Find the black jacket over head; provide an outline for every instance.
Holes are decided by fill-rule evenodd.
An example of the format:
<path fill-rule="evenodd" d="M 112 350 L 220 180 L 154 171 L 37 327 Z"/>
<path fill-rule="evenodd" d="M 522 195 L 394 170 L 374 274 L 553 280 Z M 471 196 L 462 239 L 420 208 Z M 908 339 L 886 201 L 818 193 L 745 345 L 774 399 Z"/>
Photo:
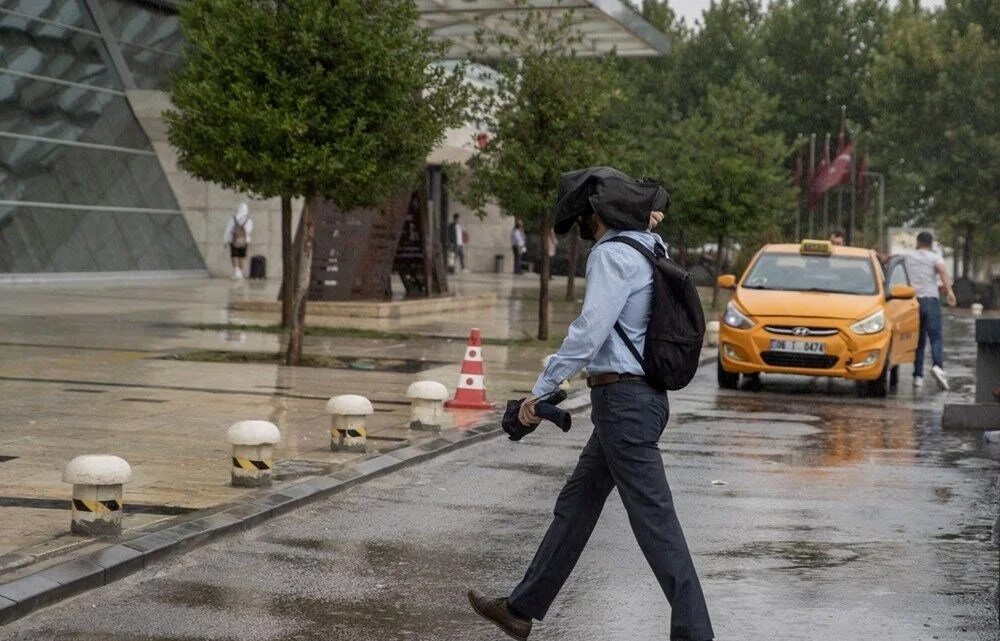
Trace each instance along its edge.
<path fill-rule="evenodd" d="M 650 211 L 664 211 L 670 202 L 669 194 L 658 181 L 647 179 L 637 180 L 612 167 L 592 167 L 560 174 L 558 200 L 556 205 L 554 228 L 557 234 L 566 234 L 580 216 L 595 211 L 609 229 L 645 231 L 648 227 Z"/>

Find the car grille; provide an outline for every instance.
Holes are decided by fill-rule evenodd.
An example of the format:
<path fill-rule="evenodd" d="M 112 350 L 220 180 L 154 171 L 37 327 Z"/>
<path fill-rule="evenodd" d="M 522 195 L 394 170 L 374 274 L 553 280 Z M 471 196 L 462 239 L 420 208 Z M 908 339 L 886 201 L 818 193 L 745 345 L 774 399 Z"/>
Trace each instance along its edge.
<path fill-rule="evenodd" d="M 809 330 L 807 334 L 795 334 L 794 330 L 803 326 L 780 326 L 766 325 L 765 330 L 771 333 L 781 335 L 812 336 L 831 336 L 838 333 L 837 328 L 817 327 L 805 327 Z"/>
<path fill-rule="evenodd" d="M 832 367 L 837 363 L 838 359 L 837 355 L 815 354 L 805 354 L 786 352 L 779 352 L 767 351 L 761 353 L 762 360 L 768 365 L 782 367 L 813 368 L 814 369 L 828 369 Z"/>

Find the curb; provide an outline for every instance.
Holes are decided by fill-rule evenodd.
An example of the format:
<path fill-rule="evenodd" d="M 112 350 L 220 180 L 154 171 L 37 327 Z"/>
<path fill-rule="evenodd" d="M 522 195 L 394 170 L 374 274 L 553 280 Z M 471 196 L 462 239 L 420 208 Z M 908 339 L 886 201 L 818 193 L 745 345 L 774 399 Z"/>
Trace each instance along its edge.
<path fill-rule="evenodd" d="M 161 529 L 149 532 L 0 585 L 0 626 L 19 619 L 40 608 L 114 582 L 152 566 L 169 556 L 197 548 L 231 533 L 248 531 L 266 521 L 317 500 L 331 496 L 367 481 L 392 473 L 443 454 L 499 436 L 504 431 L 494 426 L 500 415 L 493 414 L 488 421 L 468 430 L 451 430 L 427 441 L 378 454 L 324 476 L 247 497 L 202 511 L 202 516 Z M 576 412 L 590 405 L 589 394 L 584 391 L 566 400 L 566 409 Z M 715 360 L 715 355 L 701 359 L 699 367 Z"/>
<path fill-rule="evenodd" d="M 452 430 L 428 441 L 373 456 L 324 476 L 248 497 L 236 502 L 207 509 L 206 515 L 126 540 L 97 551 L 0 585 L 0 626 L 18 619 L 37 609 L 118 580 L 154 565 L 168 556 L 204 545 L 230 533 L 247 531 L 270 519 L 317 500 L 333 495 L 369 480 L 397 471 L 447 452 L 487 440 L 503 433 L 495 424 L 494 417 L 489 422 L 465 431 Z"/>

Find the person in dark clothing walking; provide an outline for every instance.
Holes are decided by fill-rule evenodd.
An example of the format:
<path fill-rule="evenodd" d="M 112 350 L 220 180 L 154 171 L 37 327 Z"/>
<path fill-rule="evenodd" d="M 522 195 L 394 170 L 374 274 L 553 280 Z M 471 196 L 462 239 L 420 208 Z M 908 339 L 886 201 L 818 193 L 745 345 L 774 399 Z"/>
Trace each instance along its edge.
<path fill-rule="evenodd" d="M 644 381 L 642 368 L 613 329 L 618 321 L 641 354 L 651 307 L 652 267 L 642 254 L 618 242 L 605 242 L 620 234 L 633 238 L 651 250 L 663 240 L 650 232 L 610 230 L 597 214 L 579 216 L 576 222 L 581 238 L 596 241 L 587 262 L 587 288 L 582 314 L 572 325 L 557 355 L 550 360 L 521 407 L 519 418 L 525 425 L 539 422 L 533 407 L 539 399 L 586 366 L 591 390 L 593 433 L 583 450 L 576 468 L 557 499 L 553 520 L 521 583 L 506 597 L 492 598 L 473 588 L 467 594 L 473 609 L 513 638 L 524 641 L 530 633 L 533 620 L 543 619 L 582 553 L 612 489 L 617 487 L 636 538 L 671 607 L 670 640 L 675 641 L 711 641 L 714 637 L 703 592 L 675 510 L 658 443 L 669 416 L 668 398 Z M 660 212 L 651 213 L 650 228 L 663 218 Z"/>

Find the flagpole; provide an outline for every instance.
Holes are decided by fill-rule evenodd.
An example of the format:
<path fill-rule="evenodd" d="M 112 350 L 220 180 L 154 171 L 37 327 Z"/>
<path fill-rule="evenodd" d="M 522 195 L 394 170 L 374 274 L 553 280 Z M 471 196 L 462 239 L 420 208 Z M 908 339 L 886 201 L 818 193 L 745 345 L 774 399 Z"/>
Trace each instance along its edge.
<path fill-rule="evenodd" d="M 825 236 L 829 234 L 829 194 L 827 190 L 823 195 L 822 230 L 822 234 Z M 825 144 L 824 151 L 825 157 L 829 155 L 829 149 L 831 137 L 831 133 L 826 133 Z M 827 168 L 830 162 L 828 159 L 827 164 Z"/>
<path fill-rule="evenodd" d="M 854 238 L 856 221 L 856 190 L 855 186 L 856 178 L 856 169 L 854 156 L 852 153 L 850 168 L 850 212 L 849 227 L 847 243 L 851 244 Z"/>
<path fill-rule="evenodd" d="M 808 228 L 808 237 L 813 239 L 814 229 L 814 211 L 811 205 L 811 192 L 815 178 L 815 154 L 816 134 L 812 133 L 810 136 L 809 173 L 807 182 L 810 194 L 807 198 Z"/>

